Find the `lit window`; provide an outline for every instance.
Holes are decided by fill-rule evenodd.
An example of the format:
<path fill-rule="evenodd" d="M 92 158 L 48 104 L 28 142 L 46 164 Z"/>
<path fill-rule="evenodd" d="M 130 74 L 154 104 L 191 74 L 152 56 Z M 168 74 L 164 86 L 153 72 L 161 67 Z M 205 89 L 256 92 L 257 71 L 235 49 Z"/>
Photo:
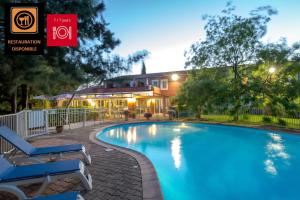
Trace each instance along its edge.
<path fill-rule="evenodd" d="M 152 86 L 159 87 L 159 81 L 157 80 L 152 80 Z"/>
<path fill-rule="evenodd" d="M 161 87 L 159 87 L 163 90 L 168 90 L 168 79 L 164 79 L 162 80 L 161 81 Z"/>

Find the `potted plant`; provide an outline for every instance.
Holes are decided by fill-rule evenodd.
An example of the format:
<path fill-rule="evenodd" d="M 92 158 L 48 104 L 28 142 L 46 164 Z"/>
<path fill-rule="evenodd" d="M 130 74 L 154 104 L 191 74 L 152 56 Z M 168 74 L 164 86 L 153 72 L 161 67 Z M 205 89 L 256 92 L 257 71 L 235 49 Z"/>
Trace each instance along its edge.
<path fill-rule="evenodd" d="M 148 121 L 152 116 L 152 114 L 150 112 L 146 112 L 144 115 L 144 116 Z"/>
<path fill-rule="evenodd" d="M 128 121 L 129 113 L 129 111 L 128 110 L 124 110 L 123 115 L 124 113 L 125 121 Z"/>
<path fill-rule="evenodd" d="M 131 118 L 135 119 L 136 117 L 136 113 L 135 112 L 131 112 L 130 115 Z"/>
<path fill-rule="evenodd" d="M 63 130 L 64 126 L 62 125 L 57 125 L 56 128 L 56 133 L 61 133 Z"/>

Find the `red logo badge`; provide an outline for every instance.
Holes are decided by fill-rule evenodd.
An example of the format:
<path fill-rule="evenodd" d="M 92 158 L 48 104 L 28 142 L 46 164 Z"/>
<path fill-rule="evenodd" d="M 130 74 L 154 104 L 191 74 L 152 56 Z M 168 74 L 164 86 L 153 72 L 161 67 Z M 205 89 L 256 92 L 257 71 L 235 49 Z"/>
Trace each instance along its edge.
<path fill-rule="evenodd" d="M 47 46 L 73 46 L 73 47 L 77 46 L 77 15 L 75 14 L 48 14 L 47 17 Z"/>

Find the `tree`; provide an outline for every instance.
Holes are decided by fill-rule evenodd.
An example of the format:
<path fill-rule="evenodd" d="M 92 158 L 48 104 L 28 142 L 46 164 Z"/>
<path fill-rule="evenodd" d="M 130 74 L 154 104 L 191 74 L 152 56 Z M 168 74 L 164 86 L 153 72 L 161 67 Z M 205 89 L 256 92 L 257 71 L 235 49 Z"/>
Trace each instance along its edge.
<path fill-rule="evenodd" d="M 223 111 L 227 109 L 229 104 L 231 95 L 230 94 L 228 81 L 224 77 L 224 72 L 226 75 L 227 71 L 217 70 L 213 68 L 201 68 L 203 69 L 194 70 L 189 76 L 187 80 L 183 85 L 174 100 L 179 106 L 179 109 L 184 110 L 186 109 L 197 113 L 197 117 L 200 118 L 202 113 L 213 111 Z"/>
<path fill-rule="evenodd" d="M 252 77 L 249 86 L 253 93 L 252 102 L 267 109 L 266 111 L 274 115 L 295 114 L 295 112 L 299 111 L 300 106 L 298 100 L 300 96 L 300 82 L 297 76 L 300 72 L 299 51 L 300 47 L 299 43 L 296 43 L 290 47 L 287 43 L 285 39 L 281 39 L 279 42 L 267 44 L 260 50 L 258 58 L 259 61 L 256 67 L 253 67 L 251 74 Z M 270 67 L 275 70 L 270 71 Z"/>
<path fill-rule="evenodd" d="M 146 74 L 146 66 L 144 61 L 142 61 L 142 65 L 141 72 L 142 75 Z"/>
<path fill-rule="evenodd" d="M 50 47 L 46 48 L 44 56 L 3 56 L 4 46 L 0 45 L 0 62 L 2 67 L 0 69 L 0 91 L 5 91 L 5 95 L 0 95 L 0 104 L 7 105 L 5 102 L 10 101 L 11 112 L 16 112 L 18 107 L 17 103 L 20 96 L 22 108 L 26 107 L 28 96 L 41 93 L 56 94 L 61 92 L 72 91 L 85 83 L 91 83 L 98 84 L 105 78 L 124 71 L 128 71 L 133 64 L 141 60 L 144 56 L 144 52 L 139 52 L 132 55 L 127 58 L 123 58 L 117 55 L 113 55 L 112 52 L 116 46 L 120 44 L 120 40 L 116 39 L 111 31 L 107 28 L 108 24 L 104 19 L 102 15 L 105 9 L 104 1 L 85 0 L 69 1 L 48 1 L 42 0 L 40 2 L 45 4 L 45 13 L 76 13 L 78 16 L 78 47 Z M 36 2 L 35 0 L 18 0 L 20 1 L 5 0 L 5 2 L 13 2 L 17 3 Z M 0 20 L 0 41 L 5 37 L 2 31 L 2 20 Z M 0 12 L 0 18 L 3 19 L 3 12 Z M 0 6 L 4 5 L 2 2 Z"/>
<path fill-rule="evenodd" d="M 5 88 L 5 95 L 11 98 L 6 99 L 1 99 L 5 101 L 10 101 L 11 107 L 11 112 L 16 112 L 18 105 L 17 106 L 18 89 L 20 89 L 23 99 L 26 105 L 28 95 L 27 95 L 29 87 L 36 85 L 40 87 L 46 86 L 49 87 L 48 83 L 46 81 L 45 77 L 52 72 L 47 65 L 45 60 L 40 56 L 5 56 L 0 53 L 0 64 L 2 67 L 0 70 L 0 87 Z M 21 101 L 22 107 L 27 108 L 23 101 Z"/>
<path fill-rule="evenodd" d="M 261 7 L 250 12 L 250 17 L 244 17 L 233 14 L 235 7 L 228 3 L 226 9 L 222 11 L 222 15 L 210 16 L 204 16 L 204 19 L 208 21 L 205 26 L 206 36 L 206 40 L 198 42 L 192 45 L 190 51 L 186 53 L 187 59 L 186 66 L 195 68 L 214 67 L 218 68 L 218 67 L 231 69 L 233 73 L 232 82 L 232 86 L 235 93 L 234 107 L 233 111 L 235 114 L 235 119 L 238 119 L 238 112 L 241 106 L 241 97 L 245 90 L 243 80 L 247 75 L 244 70 L 250 65 L 256 62 L 258 52 L 262 45 L 260 39 L 265 35 L 267 28 L 267 23 L 271 20 L 270 16 L 275 14 L 278 12 L 269 6 Z"/>

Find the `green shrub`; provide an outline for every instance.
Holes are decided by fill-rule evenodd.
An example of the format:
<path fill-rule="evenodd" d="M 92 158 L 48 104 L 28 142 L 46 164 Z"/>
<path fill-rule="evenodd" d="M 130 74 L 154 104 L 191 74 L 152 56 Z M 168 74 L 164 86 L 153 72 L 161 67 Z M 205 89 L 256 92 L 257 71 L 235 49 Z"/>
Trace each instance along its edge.
<path fill-rule="evenodd" d="M 188 111 L 179 111 L 179 115 L 178 113 L 179 117 L 180 118 L 185 118 L 189 117 L 189 115 Z"/>
<path fill-rule="evenodd" d="M 272 118 L 267 116 L 264 116 L 262 119 L 263 123 L 271 123 L 272 122 Z"/>
<path fill-rule="evenodd" d="M 287 122 L 286 124 L 286 121 L 280 118 L 279 117 L 277 124 L 278 122 L 278 125 L 282 126 L 286 126 Z"/>
<path fill-rule="evenodd" d="M 249 116 L 247 115 L 242 115 L 242 119 L 245 120 L 249 120 Z"/>
<path fill-rule="evenodd" d="M 86 115 L 86 120 L 93 120 L 91 121 L 95 120 L 97 120 L 95 121 L 99 120 L 99 113 L 95 112 L 88 112 Z"/>
<path fill-rule="evenodd" d="M 200 119 L 201 118 L 201 114 L 197 113 L 196 113 L 195 117 L 198 119 Z"/>

